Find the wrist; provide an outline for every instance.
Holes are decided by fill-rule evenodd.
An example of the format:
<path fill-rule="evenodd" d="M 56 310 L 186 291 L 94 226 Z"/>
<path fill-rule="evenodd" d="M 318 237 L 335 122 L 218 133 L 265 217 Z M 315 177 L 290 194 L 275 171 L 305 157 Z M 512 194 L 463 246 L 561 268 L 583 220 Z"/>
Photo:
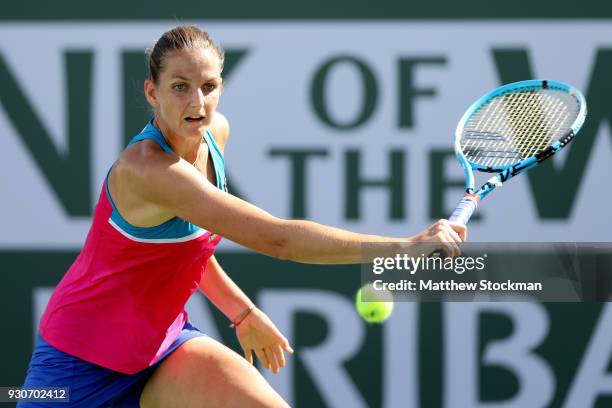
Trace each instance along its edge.
<path fill-rule="evenodd" d="M 251 313 L 255 308 L 255 304 L 252 304 L 240 313 L 234 318 L 233 317 L 231 324 L 228 326 L 231 328 L 235 328 L 239 326 Z"/>

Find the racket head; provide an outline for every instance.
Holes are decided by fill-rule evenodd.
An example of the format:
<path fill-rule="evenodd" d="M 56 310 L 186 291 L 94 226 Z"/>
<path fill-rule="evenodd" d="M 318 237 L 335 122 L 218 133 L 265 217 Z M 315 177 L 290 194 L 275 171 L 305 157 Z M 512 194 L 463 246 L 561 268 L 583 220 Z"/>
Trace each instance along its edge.
<path fill-rule="evenodd" d="M 455 152 L 466 173 L 466 191 L 473 191 L 474 182 L 472 170 L 494 173 L 499 173 L 512 169 L 517 170 L 512 175 L 525 170 L 550 157 L 568 144 L 578 133 L 586 117 L 586 102 L 582 93 L 575 88 L 562 82 L 550 80 L 527 80 L 504 85 L 484 95 L 471 105 L 459 121 L 455 134 Z"/>

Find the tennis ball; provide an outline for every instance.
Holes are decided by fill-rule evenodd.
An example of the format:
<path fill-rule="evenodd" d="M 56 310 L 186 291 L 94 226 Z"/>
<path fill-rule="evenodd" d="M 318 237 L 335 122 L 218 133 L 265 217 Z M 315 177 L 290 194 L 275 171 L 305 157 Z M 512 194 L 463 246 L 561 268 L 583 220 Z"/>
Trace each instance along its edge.
<path fill-rule="evenodd" d="M 358 313 L 363 319 L 369 323 L 381 323 L 388 319 L 392 313 L 394 306 L 392 293 L 386 290 L 377 290 L 370 284 L 366 284 L 357 291 L 355 298 L 355 306 Z M 365 299 L 362 302 L 362 297 Z"/>

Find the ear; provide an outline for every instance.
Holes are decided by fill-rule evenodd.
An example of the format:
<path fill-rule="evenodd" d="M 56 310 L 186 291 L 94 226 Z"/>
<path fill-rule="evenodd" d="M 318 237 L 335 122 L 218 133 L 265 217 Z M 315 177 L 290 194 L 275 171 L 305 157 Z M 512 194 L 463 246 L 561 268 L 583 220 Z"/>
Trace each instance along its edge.
<path fill-rule="evenodd" d="M 221 79 L 219 93 L 220 95 L 223 94 L 224 88 L 224 82 L 222 76 Z"/>
<path fill-rule="evenodd" d="M 158 100 L 156 96 L 156 87 L 154 82 L 150 79 L 146 79 L 144 82 L 144 93 L 147 100 L 150 105 L 154 108 L 158 108 L 159 104 Z"/>

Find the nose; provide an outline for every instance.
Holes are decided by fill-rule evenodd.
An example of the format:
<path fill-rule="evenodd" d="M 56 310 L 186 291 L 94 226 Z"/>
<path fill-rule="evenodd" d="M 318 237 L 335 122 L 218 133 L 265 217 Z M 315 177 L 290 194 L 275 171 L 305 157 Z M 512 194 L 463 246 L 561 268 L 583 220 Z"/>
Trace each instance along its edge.
<path fill-rule="evenodd" d="M 197 88 L 192 99 L 192 106 L 195 108 L 200 108 L 205 106 L 205 96 L 203 91 L 199 88 Z"/>

